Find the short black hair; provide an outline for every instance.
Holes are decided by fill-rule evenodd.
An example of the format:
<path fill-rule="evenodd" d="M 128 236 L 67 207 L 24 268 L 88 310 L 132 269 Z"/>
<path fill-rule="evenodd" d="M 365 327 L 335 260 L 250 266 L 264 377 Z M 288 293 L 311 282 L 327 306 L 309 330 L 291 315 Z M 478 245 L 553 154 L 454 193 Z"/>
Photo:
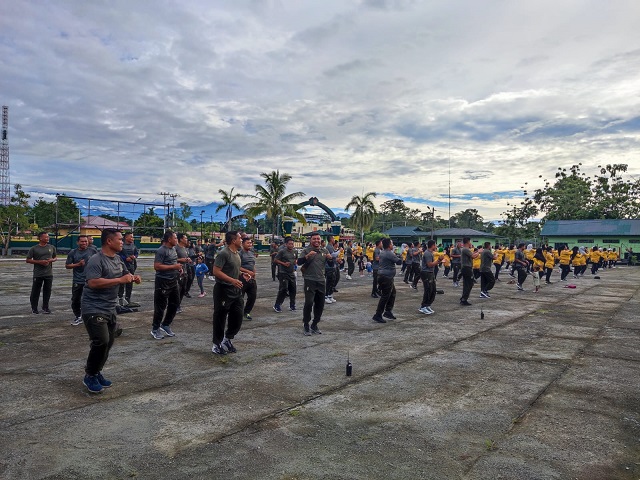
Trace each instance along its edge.
<path fill-rule="evenodd" d="M 184 233 L 177 233 L 176 238 L 177 236 L 178 241 L 179 241 L 186 236 L 185 235 Z"/>
<path fill-rule="evenodd" d="M 293 241 L 293 238 L 289 236 L 287 237 L 285 237 L 284 242 L 285 244 L 289 242 L 289 241 Z"/>
<path fill-rule="evenodd" d="M 429 248 L 436 244 L 435 240 L 431 239 L 429 240 L 428 240 L 427 244 L 427 248 Z"/>
<path fill-rule="evenodd" d="M 37 234 L 37 238 L 40 239 L 44 234 L 48 235 L 48 232 L 42 231 Z"/>
<path fill-rule="evenodd" d="M 230 231 L 225 233 L 225 243 L 228 245 L 235 240 L 238 234 L 238 231 Z"/>
<path fill-rule="evenodd" d="M 470 241 L 470 237 L 463 237 L 462 242 L 464 244 L 469 243 Z"/>
<path fill-rule="evenodd" d="M 102 231 L 101 236 L 101 241 L 102 245 L 106 245 L 109 239 L 113 238 L 113 237 L 119 233 L 120 233 L 120 230 L 115 229 L 111 228 L 106 228 Z"/>
<path fill-rule="evenodd" d="M 382 246 L 385 250 L 386 249 L 391 245 L 391 239 L 389 238 L 383 238 L 382 241 Z"/>
<path fill-rule="evenodd" d="M 132 236 L 133 234 L 133 233 L 129 231 L 130 232 L 125 232 L 123 235 L 124 239 L 125 238 L 128 236 Z"/>
<path fill-rule="evenodd" d="M 171 238 L 172 238 L 175 233 L 176 232 L 170 231 L 172 230 L 168 230 L 166 231 L 165 231 L 162 238 L 162 242 L 166 242 Z"/>

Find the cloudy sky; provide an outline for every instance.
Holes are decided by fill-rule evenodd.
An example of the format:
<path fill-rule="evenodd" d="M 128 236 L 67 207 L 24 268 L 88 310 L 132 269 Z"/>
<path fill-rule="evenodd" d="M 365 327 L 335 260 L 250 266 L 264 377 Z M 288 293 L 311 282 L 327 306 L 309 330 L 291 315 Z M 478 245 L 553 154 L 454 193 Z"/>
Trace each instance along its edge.
<path fill-rule="evenodd" d="M 4 1 L 0 18 L 0 103 L 9 106 L 9 135 L 12 183 L 20 183 L 36 196 L 48 193 L 161 202 L 160 191 L 179 194 L 178 200 L 201 206 L 219 200 L 218 188 L 251 193 L 260 173 L 277 169 L 291 174 L 290 191 L 302 191 L 339 210 L 355 194 L 377 191 L 379 201 L 402 197 L 413 208 L 436 207 L 436 214 L 447 218 L 450 180 L 452 213 L 474 207 L 487 219 L 499 219 L 508 202 L 519 199 L 520 186 L 541 186 L 539 175 L 552 177 L 557 167 L 581 162 L 589 175 L 602 163 L 629 163 L 632 175 L 640 175 L 640 3 L 635 0 L 552 1 L 308 0 L 54 1 Z"/>

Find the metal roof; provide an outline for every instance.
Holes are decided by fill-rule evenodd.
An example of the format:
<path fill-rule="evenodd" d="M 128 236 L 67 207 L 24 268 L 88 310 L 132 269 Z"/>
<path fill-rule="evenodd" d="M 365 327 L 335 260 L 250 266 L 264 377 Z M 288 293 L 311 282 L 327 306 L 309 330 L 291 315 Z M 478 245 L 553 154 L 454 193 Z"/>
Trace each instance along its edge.
<path fill-rule="evenodd" d="M 390 236 L 394 236 L 399 237 L 403 236 L 410 237 L 416 237 L 424 234 L 425 232 L 418 226 L 397 226 L 383 232 L 383 234 Z"/>
<path fill-rule="evenodd" d="M 457 238 L 468 237 L 478 237 L 493 238 L 497 237 L 497 235 L 468 228 L 450 228 L 442 229 L 434 230 L 434 236 L 439 238 L 446 237 L 453 237 Z"/>
<path fill-rule="evenodd" d="M 546 222 L 541 232 L 541 236 L 567 236 L 571 237 L 576 236 L 640 236 L 640 219 L 598 219 L 594 220 L 551 220 Z"/>

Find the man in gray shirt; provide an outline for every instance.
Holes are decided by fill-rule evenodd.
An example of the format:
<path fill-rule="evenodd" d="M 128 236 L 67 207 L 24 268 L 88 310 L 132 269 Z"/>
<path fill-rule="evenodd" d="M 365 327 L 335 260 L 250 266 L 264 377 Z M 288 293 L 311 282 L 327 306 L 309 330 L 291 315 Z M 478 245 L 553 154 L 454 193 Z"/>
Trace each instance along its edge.
<path fill-rule="evenodd" d="M 469 237 L 463 237 L 463 247 L 460 254 L 461 264 L 461 273 L 463 281 L 463 291 L 460 300 L 460 304 L 464 306 L 470 306 L 471 304 L 468 299 L 474 284 L 473 269 L 473 259 L 478 257 L 479 253 L 477 252 L 472 252 L 471 248 L 472 248 L 471 242 Z"/>
<path fill-rule="evenodd" d="M 394 284 L 394 278 L 396 274 L 396 265 L 402 265 L 402 258 L 393 252 L 393 244 L 390 238 L 385 238 L 381 241 L 383 249 L 379 256 L 378 284 L 381 294 L 376 311 L 372 319 L 379 323 L 387 323 L 383 318 L 395 319 L 392 310 L 395 304 L 396 292 Z"/>
<path fill-rule="evenodd" d="M 46 314 L 50 314 L 49 304 L 52 288 L 53 274 L 52 263 L 57 261 L 56 248 L 49 244 L 49 236 L 46 232 L 42 232 L 38 234 L 39 243 L 35 246 L 31 247 L 27 255 L 26 262 L 34 265 L 33 270 L 33 281 L 30 298 L 30 301 L 33 314 L 38 314 L 38 302 L 41 290 L 43 291 L 42 313 Z"/>
<path fill-rule="evenodd" d="M 256 269 L 255 265 L 256 261 L 255 255 L 253 251 L 253 245 L 252 240 L 248 235 L 242 239 L 242 247 L 239 251 L 241 261 L 240 272 L 249 276 L 247 280 L 245 275 L 241 275 L 240 279 L 243 283 L 242 292 L 244 296 L 246 293 L 246 300 L 244 304 L 244 319 L 249 321 L 252 320 L 251 313 L 257 297 Z"/>
<path fill-rule="evenodd" d="M 302 267 L 301 271 L 304 279 L 305 302 L 303 310 L 303 319 L 304 335 L 319 334 L 321 333 L 318 327 L 322 314 L 325 302 L 325 262 L 333 258 L 326 248 L 320 248 L 321 238 L 319 233 L 314 233 L 310 238 L 310 245 L 304 249 L 297 261 L 298 265 Z M 313 320 L 311 323 L 311 317 L 313 309 Z"/>
<path fill-rule="evenodd" d="M 444 257 L 440 257 L 440 261 L 435 261 L 433 252 L 437 249 L 435 241 L 432 239 L 427 242 L 427 247 L 422 256 L 421 268 L 421 272 L 420 276 L 423 282 L 424 291 L 421 306 L 419 310 L 422 313 L 429 315 L 435 313 L 431 306 L 436 296 L 436 282 L 435 269 L 442 261 Z"/>
<path fill-rule="evenodd" d="M 137 259 L 139 255 L 139 251 L 135 245 L 133 234 L 130 232 L 126 232 L 123 237 L 124 241 L 123 248 L 119 254 L 128 270 L 130 274 L 135 274 L 137 267 Z M 118 301 L 121 306 L 137 307 L 140 305 L 131 302 L 132 287 L 133 283 L 126 283 L 128 284 L 121 285 L 118 294 Z"/>
<path fill-rule="evenodd" d="M 216 280 L 213 291 L 214 308 L 213 313 L 213 341 L 212 352 L 219 355 L 236 352 L 236 348 L 231 341 L 240 330 L 242 325 L 244 303 L 242 293 L 243 284 L 240 278 L 241 274 L 245 280 L 249 280 L 249 274 L 241 272 L 241 260 L 238 252 L 242 247 L 242 238 L 236 230 L 225 233 L 225 239 L 227 246 L 220 251 L 215 259 L 213 273 Z"/>
<path fill-rule="evenodd" d="M 86 235 L 80 235 L 77 239 L 77 248 L 70 251 L 67 257 L 65 265 L 65 269 L 71 269 L 73 273 L 72 282 L 72 290 L 71 305 L 75 318 L 70 324 L 76 326 L 83 323 L 81 315 L 81 302 L 82 294 L 85 284 L 85 266 L 89 259 L 95 253 L 88 249 L 88 239 Z"/>
<path fill-rule="evenodd" d="M 164 233 L 161 245 L 156 252 L 154 263 L 154 269 L 156 272 L 155 280 L 154 303 L 154 310 L 151 335 L 156 339 L 163 339 L 165 334 L 171 337 L 175 336 L 170 326 L 177 312 L 180 302 L 180 295 L 178 281 L 179 276 L 182 274 L 182 266 L 178 261 L 178 257 L 175 248 L 178 242 L 176 234 L 169 230 Z"/>
<path fill-rule="evenodd" d="M 273 309 L 279 313 L 282 311 L 281 306 L 288 292 L 291 311 L 296 311 L 296 305 L 295 301 L 296 293 L 295 264 L 297 260 L 297 255 L 294 246 L 294 240 L 290 237 L 286 237 L 284 242 L 285 248 L 280 250 L 275 258 L 275 262 L 278 266 L 279 289 Z"/>
<path fill-rule="evenodd" d="M 453 286 L 458 288 L 459 284 L 461 265 L 461 253 L 462 243 L 459 241 L 457 241 L 454 247 L 450 251 L 451 261 L 451 265 L 453 273 Z"/>
<path fill-rule="evenodd" d="M 489 291 L 495 286 L 495 277 L 492 270 L 493 261 L 496 257 L 491 250 L 491 242 L 485 242 L 481 255 L 481 264 L 480 268 L 481 282 L 481 289 L 480 298 L 489 298 L 490 296 Z"/>
<path fill-rule="evenodd" d="M 81 305 L 82 317 L 91 341 L 91 345 L 85 368 L 85 376 L 83 382 L 91 393 L 98 393 L 104 388 L 110 387 L 113 383 L 102 376 L 102 370 L 106 362 L 115 338 L 116 322 L 116 303 L 119 286 L 124 283 L 140 283 L 140 277 L 129 273 L 121 259 L 117 254 L 122 248 L 123 243 L 121 233 L 114 229 L 103 229 L 101 237 L 102 250 L 89 258 L 84 271 L 86 278 L 86 285 L 83 291 Z"/>
<path fill-rule="evenodd" d="M 372 278 L 373 276 L 372 292 L 371 294 L 372 298 L 379 298 L 378 291 L 379 291 L 378 284 L 379 261 L 382 250 L 382 240 L 380 239 L 376 241 L 373 257 L 372 264 Z"/>

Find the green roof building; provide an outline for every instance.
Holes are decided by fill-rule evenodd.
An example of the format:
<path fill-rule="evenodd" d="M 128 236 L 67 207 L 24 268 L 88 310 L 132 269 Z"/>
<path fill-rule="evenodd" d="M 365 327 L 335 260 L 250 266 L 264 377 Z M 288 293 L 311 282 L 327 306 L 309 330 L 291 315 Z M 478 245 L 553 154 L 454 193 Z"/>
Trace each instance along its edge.
<path fill-rule="evenodd" d="M 619 251 L 622 257 L 630 249 L 637 253 L 640 249 L 640 219 L 607 219 L 605 220 L 570 220 L 546 221 L 541 231 L 541 235 L 549 245 L 556 247 L 565 244 L 571 248 L 575 246 L 614 248 Z"/>

